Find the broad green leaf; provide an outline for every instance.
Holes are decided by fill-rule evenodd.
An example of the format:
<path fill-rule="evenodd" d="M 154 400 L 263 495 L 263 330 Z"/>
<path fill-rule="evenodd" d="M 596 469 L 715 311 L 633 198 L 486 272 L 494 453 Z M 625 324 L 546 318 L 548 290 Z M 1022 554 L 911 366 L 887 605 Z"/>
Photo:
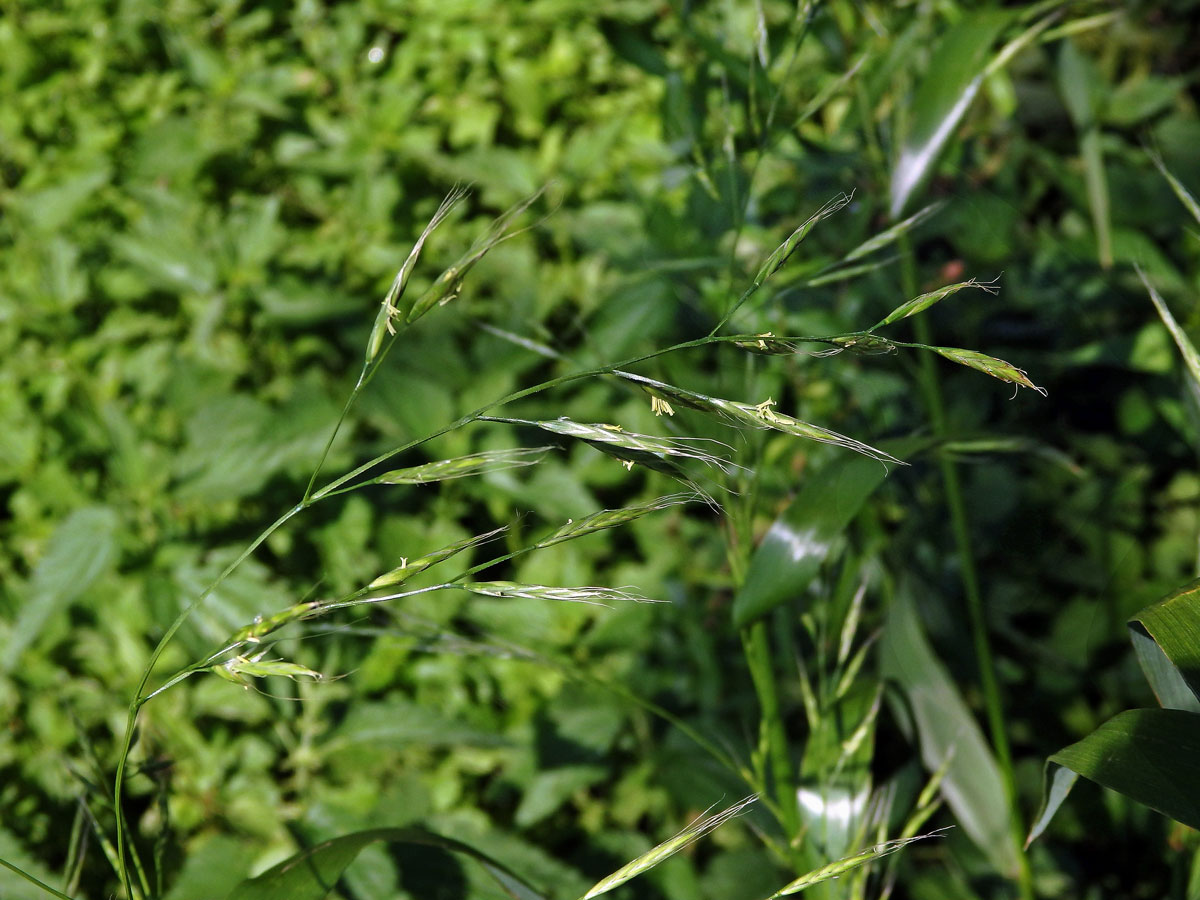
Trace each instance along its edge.
<path fill-rule="evenodd" d="M 912 120 L 899 152 L 892 175 L 890 213 L 894 217 L 901 215 L 910 199 L 928 177 L 941 152 L 981 87 L 992 46 L 1012 17 L 1012 12 L 993 10 L 978 10 L 963 17 L 939 42 L 911 104 Z"/>
<path fill-rule="evenodd" d="M 255 858 L 262 851 L 253 844 L 239 837 L 224 835 L 214 835 L 189 852 L 181 871 L 163 900 L 207 900 L 227 894 L 243 881 Z"/>
<path fill-rule="evenodd" d="M 1138 709 L 1118 714 L 1082 740 L 1063 749 L 1048 759 L 1046 770 L 1048 788 L 1046 800 L 1029 836 L 1031 842 L 1042 833 L 1065 798 L 1077 775 L 1123 794 L 1193 828 L 1200 827 L 1200 766 L 1195 765 L 1200 756 L 1200 715 L 1175 709 Z"/>
<path fill-rule="evenodd" d="M 460 722 L 438 710 L 399 698 L 394 698 L 373 703 L 353 706 L 343 721 L 320 746 L 320 752 L 326 757 L 347 753 L 358 747 L 372 752 L 382 749 L 397 749 L 412 745 L 476 747 L 503 746 L 508 742 L 505 738 Z"/>
<path fill-rule="evenodd" d="M 0 656 L 0 672 L 9 672 L 18 664 L 22 651 L 33 642 L 54 614 L 65 609 L 86 591 L 113 563 L 117 554 L 118 517 L 112 510 L 104 507 L 86 507 L 77 510 L 59 525 L 51 537 L 45 553 L 35 569 L 32 579 L 23 592 L 24 599 L 19 613 Z"/>
<path fill-rule="evenodd" d="M 742 628 L 789 599 L 802 596 L 825 562 L 840 549 L 840 537 L 868 498 L 882 483 L 887 473 L 882 464 L 866 457 L 846 456 L 836 459 L 817 472 L 810 474 L 798 495 L 785 512 L 770 527 L 752 558 L 746 578 L 733 604 L 733 621 Z"/>
<path fill-rule="evenodd" d="M 1131 638 L 1138 661 L 1160 705 L 1164 708 L 1185 710 L 1200 713 L 1200 701 L 1190 688 L 1178 669 L 1172 663 L 1158 643 L 1135 622 L 1130 622 Z"/>
<path fill-rule="evenodd" d="M 923 763 L 931 772 L 946 767 L 940 790 L 959 824 L 997 870 L 1012 877 L 1017 870 L 1017 859 L 1011 836 L 1010 814 L 1000 770 L 982 733 L 949 673 L 936 657 L 923 632 L 913 601 L 898 593 L 890 611 L 881 643 L 881 666 L 883 677 L 901 687 L 914 723 Z"/>
<path fill-rule="evenodd" d="M 468 856 L 480 864 L 513 900 L 545 900 L 542 896 L 501 864 L 464 843 L 416 828 L 379 828 L 352 833 L 324 842 L 293 856 L 259 876 L 242 882 L 227 896 L 226 900 L 321 900 L 331 892 L 346 869 L 366 846 L 379 841 L 426 847 L 433 847 Z"/>
<path fill-rule="evenodd" d="M 1137 614 L 1129 623 L 1141 663 L 1161 704 L 1165 707 L 1200 712 L 1200 579 L 1197 579 Z M 1167 661 L 1177 677 L 1171 679 L 1163 673 L 1162 660 Z M 1157 656 L 1149 651 L 1154 647 L 1159 651 Z M 1186 690 L 1180 691 L 1180 682 Z"/>

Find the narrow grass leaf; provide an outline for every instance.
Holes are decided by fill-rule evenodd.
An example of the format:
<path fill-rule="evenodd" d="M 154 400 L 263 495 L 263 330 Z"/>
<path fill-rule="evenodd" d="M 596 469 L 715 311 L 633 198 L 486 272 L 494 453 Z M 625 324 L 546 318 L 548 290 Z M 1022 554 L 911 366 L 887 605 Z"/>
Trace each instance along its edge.
<path fill-rule="evenodd" d="M 1200 578 L 1171 593 L 1162 600 L 1142 610 L 1130 620 L 1129 625 L 1142 666 L 1162 706 L 1200 712 Z M 1165 661 L 1174 677 L 1169 680 L 1160 663 Z"/>
<path fill-rule="evenodd" d="M 1099 91 L 1104 82 L 1093 63 L 1077 50 L 1073 42 L 1067 40 L 1062 43 L 1059 55 L 1058 78 L 1060 90 L 1069 113 L 1080 136 L 1080 153 L 1083 163 L 1086 193 L 1096 235 L 1098 260 L 1103 268 L 1111 267 L 1113 260 L 1110 202 L 1103 157 L 1102 138 L 1097 112 L 1102 100 Z"/>
<path fill-rule="evenodd" d="M 417 574 L 463 551 L 477 546 L 498 536 L 506 531 L 509 526 L 502 526 L 496 529 L 453 543 L 430 553 L 412 560 L 402 559 L 401 565 L 381 575 L 371 582 L 367 589 L 390 587 L 402 583 Z"/>
<path fill-rule="evenodd" d="M 1167 168 L 1161 156 L 1155 152 L 1150 152 L 1150 157 L 1157 169 L 1167 181 L 1174 193 L 1198 224 L 1200 224 L 1200 205 L 1179 179 Z"/>
<path fill-rule="evenodd" d="M 1011 836 L 1010 811 L 1000 770 L 987 742 L 952 678 L 937 658 L 923 632 L 913 601 L 903 592 L 896 593 L 882 636 L 880 654 L 882 676 L 898 685 L 908 701 L 903 717 L 911 716 L 923 763 L 931 772 L 946 767 L 941 793 L 964 831 L 997 871 L 1013 878 L 1019 866 Z"/>
<path fill-rule="evenodd" d="M 912 100 L 912 124 L 902 143 L 892 173 L 890 212 L 893 217 L 900 216 L 918 189 L 928 178 L 941 153 L 981 87 L 989 52 L 996 39 L 1012 18 L 1011 11 L 976 10 L 966 14 L 940 40 Z"/>
<path fill-rule="evenodd" d="M 855 278 L 890 265 L 898 260 L 899 256 L 894 254 L 881 259 L 859 264 L 826 269 L 814 276 L 803 281 L 803 285 L 807 287 L 815 287 L 834 282 Z"/>
<path fill-rule="evenodd" d="M 931 346 L 927 348 L 952 361 L 975 369 L 1005 382 L 1014 384 L 1020 387 L 1027 387 L 1044 396 L 1048 393 L 1045 389 L 1036 385 L 1029 380 L 1026 372 L 1005 361 L 974 351 L 957 348 Z"/>
<path fill-rule="evenodd" d="M 225 900 L 323 900 L 338 883 L 346 869 L 366 846 L 376 842 L 436 848 L 465 856 L 475 861 L 495 880 L 506 895 L 514 900 L 547 900 L 498 861 L 465 843 L 417 828 L 379 828 L 352 833 L 326 841 L 300 852 L 256 877 L 243 882 L 228 895 Z"/>
<path fill-rule="evenodd" d="M 893 243 L 940 210 L 944 204 L 942 200 L 926 206 L 910 216 L 868 239 L 843 257 L 842 263 L 849 263 L 871 254 Z"/>
<path fill-rule="evenodd" d="M 31 873 L 0 856 L 0 886 L 5 892 L 3 896 L 12 900 L 40 900 L 48 895 L 65 900 L 75 900 L 68 895 L 46 884 L 53 877 L 48 873 L 42 873 L 45 880 L 37 878 Z M 6 842 L 7 834 L 0 830 L 0 845 Z M 32 868 L 36 863 L 32 861 L 24 863 Z"/>
<path fill-rule="evenodd" d="M 521 467 L 533 465 L 541 460 L 551 447 L 536 447 L 486 451 L 461 457 L 390 471 L 375 478 L 372 483 L 381 484 L 423 484 L 479 475 Z"/>
<path fill-rule="evenodd" d="M 506 581 L 490 581 L 486 582 L 462 582 L 454 586 L 475 594 L 499 598 L 516 598 L 565 602 L 577 602 L 596 605 L 606 605 L 611 602 L 655 602 L 645 597 L 615 588 L 590 586 L 578 587 L 555 587 Z"/>
<path fill-rule="evenodd" d="M 1200 386 L 1200 353 L 1177 322 L 1163 299 L 1151 284 L 1142 270 L 1138 267 L 1137 272 L 1147 290 L 1154 305 L 1161 319 L 1173 338 L 1182 356 L 1189 373 L 1196 384 Z"/>
<path fill-rule="evenodd" d="M 972 279 L 968 281 L 945 286 L 934 291 L 923 294 L 908 301 L 895 309 L 868 331 L 873 331 L 883 326 L 924 311 L 947 297 L 967 288 L 978 288 L 990 294 L 994 294 L 1000 291 L 994 280 L 990 282 L 982 282 Z"/>
<path fill-rule="evenodd" d="M 1200 758 L 1200 714 L 1173 709 L 1137 709 L 1118 714 L 1082 740 L 1063 749 L 1048 759 L 1046 769 L 1047 794 L 1045 803 L 1029 836 L 1031 842 L 1043 832 L 1075 780 L 1071 775 L 1059 775 L 1059 767 L 1086 778 L 1154 809 L 1191 828 L 1200 828 L 1200 768 L 1195 761 Z"/>
<path fill-rule="evenodd" d="M 930 834 L 892 840 L 877 844 L 865 850 L 816 869 L 796 879 L 770 896 L 771 900 L 795 894 L 815 885 L 836 879 L 877 859 L 885 857 L 902 849 L 912 843 L 936 836 L 936 832 Z"/>
<path fill-rule="evenodd" d="M 589 900 L 608 892 L 657 865 L 738 815 L 757 798 L 750 796 L 721 812 L 709 817 L 698 819 L 676 835 L 645 853 L 595 884 L 580 900 Z"/>

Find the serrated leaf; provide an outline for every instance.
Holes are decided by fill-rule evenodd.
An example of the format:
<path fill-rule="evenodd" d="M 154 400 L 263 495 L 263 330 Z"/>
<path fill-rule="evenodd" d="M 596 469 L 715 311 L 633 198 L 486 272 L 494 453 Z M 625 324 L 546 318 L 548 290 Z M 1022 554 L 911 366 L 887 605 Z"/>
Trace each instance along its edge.
<path fill-rule="evenodd" d="M 75 511 L 59 525 L 51 537 L 43 556 L 36 566 L 32 579 L 23 592 L 24 598 L 16 621 L 0 656 L 0 672 L 10 672 L 18 663 L 23 650 L 33 642 L 53 615 L 65 609 L 86 591 L 114 563 L 117 553 L 116 539 L 119 523 L 116 513 L 105 507 L 85 507 Z"/>

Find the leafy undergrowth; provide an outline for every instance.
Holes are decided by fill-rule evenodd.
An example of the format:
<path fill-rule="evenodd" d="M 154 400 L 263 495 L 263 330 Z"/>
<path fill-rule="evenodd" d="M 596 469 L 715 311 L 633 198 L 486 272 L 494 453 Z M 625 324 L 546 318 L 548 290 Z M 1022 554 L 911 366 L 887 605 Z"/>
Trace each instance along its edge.
<path fill-rule="evenodd" d="M 345 835 L 441 835 L 417 845 L 363 840 L 335 891 L 352 898 L 503 896 L 488 868 L 450 855 L 451 839 L 557 897 L 577 897 L 708 810 L 756 790 L 759 805 L 617 890 L 645 898 L 765 898 L 799 875 L 905 833 L 914 809 L 952 830 L 811 893 L 913 896 L 1184 896 L 1196 836 L 1122 796 L 1079 787 L 1028 852 L 1018 842 L 1040 802 L 1042 762 L 1121 711 L 1154 704 L 1128 642 L 1125 620 L 1194 576 L 1200 503 L 1193 393 L 1173 344 L 1132 265 L 1139 264 L 1185 332 L 1195 330 L 1195 227 L 1146 151 L 1196 194 L 1195 17 L 1133 7 L 826 4 L 501 3 L 207 4 L 8 2 L 0 23 L 0 494 L 0 856 L 75 898 L 118 893 L 112 785 L 133 700 L 158 639 L 264 528 L 301 498 L 373 340 L 392 340 L 376 305 L 444 196 L 461 182 L 474 188 L 427 240 L 404 296 L 453 301 L 412 321 L 347 413 L 315 487 L 515 391 L 708 335 L 738 335 L 531 395 L 414 447 L 365 476 L 407 473 L 317 504 L 275 532 L 187 617 L 156 664 L 146 694 L 200 661 L 209 664 L 142 707 L 122 791 L 129 838 L 150 896 L 216 898 L 299 851 Z M 699 488 L 727 509 L 673 502 L 578 539 L 545 543 L 567 523 Z M 464 262 L 496 216 L 549 187 L 454 292 Z M 968 289 L 868 334 L 892 309 L 948 285 L 987 286 L 1002 271 L 1000 296 Z M 387 577 L 410 597 L 311 613 Z M 593 586 L 666 602 L 516 591 L 512 586 Z M 852 455 L 853 441 L 914 464 L 903 468 Z M 980 629 L 994 658 L 995 694 L 980 673 Z M 0 895 L 46 896 L 5 871 Z M 466 577 L 470 566 L 513 552 L 498 568 Z M 1046 387 L 1045 400 L 988 377 Z M 457 578 L 479 589 L 420 592 Z M 972 625 L 970 578 L 983 601 Z"/>

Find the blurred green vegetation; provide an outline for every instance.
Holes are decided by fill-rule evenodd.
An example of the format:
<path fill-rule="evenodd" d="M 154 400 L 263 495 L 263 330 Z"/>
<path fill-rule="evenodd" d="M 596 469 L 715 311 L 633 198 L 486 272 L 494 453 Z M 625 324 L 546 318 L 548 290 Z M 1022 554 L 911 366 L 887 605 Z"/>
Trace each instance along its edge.
<path fill-rule="evenodd" d="M 254 3 L 189 0 L 0 0 L 0 584 L 0 857 L 80 897 L 110 897 L 119 885 L 98 835 L 112 833 L 111 782 L 130 701 L 162 631 L 268 523 L 297 502 L 357 374 L 379 299 L 446 192 L 469 181 L 471 198 L 432 238 L 412 279 L 418 295 L 503 210 L 550 182 L 528 232 L 491 250 L 454 301 L 408 330 L 344 425 L 324 472 L 331 477 L 520 387 L 707 334 L 783 238 L 838 193 L 854 191 L 852 204 L 817 226 L 785 269 L 730 322 L 737 333 L 828 334 L 866 328 L 917 291 L 1002 273 L 1000 296 L 964 291 L 925 313 L 930 343 L 977 349 L 1026 369 L 1046 400 L 938 359 L 934 369 L 946 426 L 936 435 L 916 356 L 757 357 L 726 347 L 660 358 L 639 371 L 713 396 L 777 400 L 803 418 L 874 443 L 935 435 L 937 448 L 872 493 L 805 593 L 768 616 L 781 700 L 793 734 L 805 731 L 806 684 L 827 698 L 839 630 L 860 581 L 867 632 L 885 629 L 884 650 L 834 715 L 858 716 L 908 653 L 982 723 L 984 707 L 938 455 L 956 457 L 1024 818 L 1038 807 L 1044 758 L 1122 709 L 1154 705 L 1124 631 L 1129 616 L 1196 575 L 1200 519 L 1197 396 L 1131 264 L 1140 264 L 1193 337 L 1200 328 L 1200 243 L 1148 150 L 1199 193 L 1198 4 L 756 3 L 538 0 Z M 738 779 L 629 693 L 662 707 L 738 759 L 752 756 L 760 706 L 731 617 L 738 565 L 792 498 L 845 452 L 775 434 L 744 439 L 686 413 L 668 423 L 628 386 L 590 379 L 513 404 L 508 416 L 600 422 L 728 440 L 756 463 L 741 483 L 742 531 L 698 504 L 521 558 L 499 577 L 550 585 L 630 585 L 668 603 L 607 609 L 441 592 L 319 624 L 283 642 L 287 657 L 338 678 L 310 686 L 269 678 L 254 692 L 205 675 L 162 694 L 141 713 L 125 812 L 143 858 L 156 861 L 170 900 L 222 896 L 242 877 L 322 839 L 369 827 L 421 825 L 474 845 L 560 897 L 574 896 L 714 803 L 746 793 Z M 277 533 L 192 615 L 160 663 L 161 677 L 206 654 L 257 615 L 355 589 L 407 559 L 507 523 L 509 548 L 562 521 L 672 491 L 663 477 L 576 446 L 531 468 L 431 486 L 381 486 L 318 505 Z M 1029 855 L 1040 896 L 1183 897 L 1197 836 L 1122 797 L 1080 786 Z M 624 888 L 625 896 L 669 900 L 765 897 L 795 875 L 754 834 L 771 826 L 755 812 Z M 1015 896 L 1012 880 L 978 837 L 1003 811 L 950 806 L 929 824 L 964 826 L 888 860 L 896 897 Z M 372 847 L 338 886 L 346 898 L 499 896 L 485 875 L 445 853 Z M 890 784 L 909 804 L 927 776 L 901 691 L 890 688 L 872 748 L 854 760 L 852 786 Z M 948 95 L 1039 21 L 1046 26 L 985 77 L 911 188 L 899 161 L 937 130 Z M 512 427 L 477 422 L 402 456 L 404 466 L 520 443 Z M 825 276 L 866 239 L 934 200 L 942 205 L 857 278 Z M 845 734 L 816 731 L 793 757 L 802 776 Z M 853 851 L 849 836 L 814 836 L 828 859 Z M 4 897 L 43 896 L 1 873 Z M 902 643 L 915 611 L 926 634 Z"/>

